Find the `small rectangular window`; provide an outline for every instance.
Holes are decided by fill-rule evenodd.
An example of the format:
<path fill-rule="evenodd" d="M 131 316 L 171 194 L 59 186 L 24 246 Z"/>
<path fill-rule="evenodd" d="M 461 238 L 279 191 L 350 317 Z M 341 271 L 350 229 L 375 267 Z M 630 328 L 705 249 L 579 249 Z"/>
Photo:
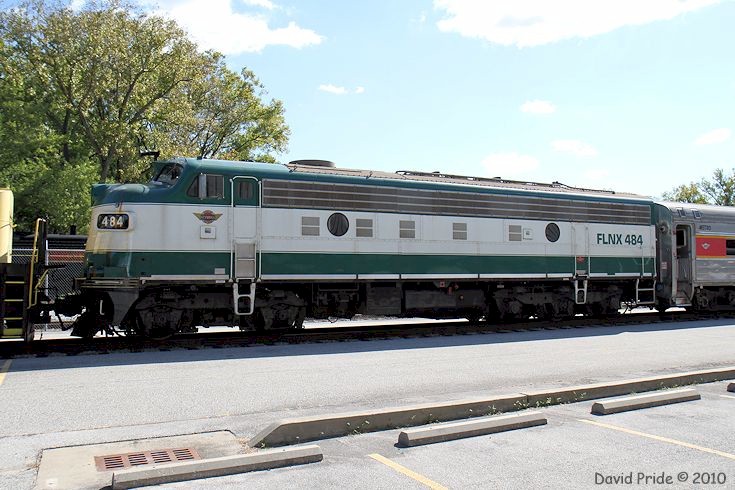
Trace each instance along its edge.
<path fill-rule="evenodd" d="M 201 199 L 214 198 L 224 198 L 224 176 L 220 175 L 216 175 L 200 174 L 191 184 L 187 190 L 187 195 L 191 197 L 197 197 Z"/>
<path fill-rule="evenodd" d="M 373 219 L 355 219 L 356 233 L 356 237 L 373 237 Z"/>
<path fill-rule="evenodd" d="M 692 210 L 692 213 L 695 219 L 700 219 L 701 217 L 701 212 L 698 210 Z"/>
<path fill-rule="evenodd" d="M 726 255 L 731 256 L 735 255 L 735 240 L 726 240 Z"/>
<path fill-rule="evenodd" d="M 522 226 L 520 225 L 509 225 L 508 230 L 508 237 L 509 241 L 522 241 Z"/>
<path fill-rule="evenodd" d="M 467 223 L 453 223 L 453 240 L 467 240 Z"/>
<path fill-rule="evenodd" d="M 301 232 L 302 236 L 320 236 L 320 217 L 301 217 Z"/>
<path fill-rule="evenodd" d="M 238 199 L 245 200 L 249 200 L 253 198 L 253 191 L 254 183 L 248 180 L 236 179 L 236 194 Z"/>
<path fill-rule="evenodd" d="M 205 198 L 224 198 L 224 177 L 221 175 L 206 175 L 206 191 Z"/>
<path fill-rule="evenodd" d="M 686 211 L 682 208 L 677 208 L 677 213 L 679 217 L 686 217 Z"/>
<path fill-rule="evenodd" d="M 415 227 L 415 221 L 404 220 L 400 220 L 399 227 L 399 234 L 400 238 L 416 238 Z"/>

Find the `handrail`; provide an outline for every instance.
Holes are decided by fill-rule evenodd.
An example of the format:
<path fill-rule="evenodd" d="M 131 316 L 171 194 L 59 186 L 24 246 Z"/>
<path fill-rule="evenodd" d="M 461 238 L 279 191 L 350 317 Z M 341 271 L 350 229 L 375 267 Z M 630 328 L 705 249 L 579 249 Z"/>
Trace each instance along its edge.
<path fill-rule="evenodd" d="M 33 245 L 30 264 L 29 279 L 31 290 L 29 293 L 30 299 L 28 308 L 35 306 L 37 304 L 38 296 L 38 286 L 40 285 L 40 281 L 34 284 L 34 279 L 35 267 L 39 259 L 38 241 L 39 237 L 39 230 L 42 222 L 46 223 L 43 218 L 38 218 L 35 223 L 35 227 Z M 45 271 L 41 278 L 42 280 L 46 275 Z"/>

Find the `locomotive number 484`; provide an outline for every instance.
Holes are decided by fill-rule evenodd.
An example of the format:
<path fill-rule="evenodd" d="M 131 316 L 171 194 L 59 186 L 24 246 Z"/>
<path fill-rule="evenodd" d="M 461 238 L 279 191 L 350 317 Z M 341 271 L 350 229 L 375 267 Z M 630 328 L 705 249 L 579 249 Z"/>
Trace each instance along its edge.
<path fill-rule="evenodd" d="M 98 216 L 97 225 L 97 229 L 127 229 L 129 225 L 129 216 L 126 214 L 102 214 Z"/>

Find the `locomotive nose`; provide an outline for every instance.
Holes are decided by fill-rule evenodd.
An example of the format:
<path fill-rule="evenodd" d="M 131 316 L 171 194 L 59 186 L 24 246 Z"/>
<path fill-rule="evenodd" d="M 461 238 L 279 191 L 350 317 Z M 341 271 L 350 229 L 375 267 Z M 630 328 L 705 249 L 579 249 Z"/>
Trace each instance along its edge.
<path fill-rule="evenodd" d="M 97 205 L 101 203 L 104 197 L 114 185 L 108 184 L 93 184 L 91 189 L 92 205 Z"/>

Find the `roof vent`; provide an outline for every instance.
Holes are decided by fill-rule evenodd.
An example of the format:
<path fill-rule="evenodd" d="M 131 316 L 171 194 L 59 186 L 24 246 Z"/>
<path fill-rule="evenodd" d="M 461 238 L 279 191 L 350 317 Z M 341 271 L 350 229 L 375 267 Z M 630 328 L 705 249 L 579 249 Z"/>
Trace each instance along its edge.
<path fill-rule="evenodd" d="M 323 160 L 307 159 L 305 160 L 295 160 L 288 163 L 294 165 L 299 165 L 321 167 L 328 167 L 332 168 L 336 166 L 332 161 Z"/>

